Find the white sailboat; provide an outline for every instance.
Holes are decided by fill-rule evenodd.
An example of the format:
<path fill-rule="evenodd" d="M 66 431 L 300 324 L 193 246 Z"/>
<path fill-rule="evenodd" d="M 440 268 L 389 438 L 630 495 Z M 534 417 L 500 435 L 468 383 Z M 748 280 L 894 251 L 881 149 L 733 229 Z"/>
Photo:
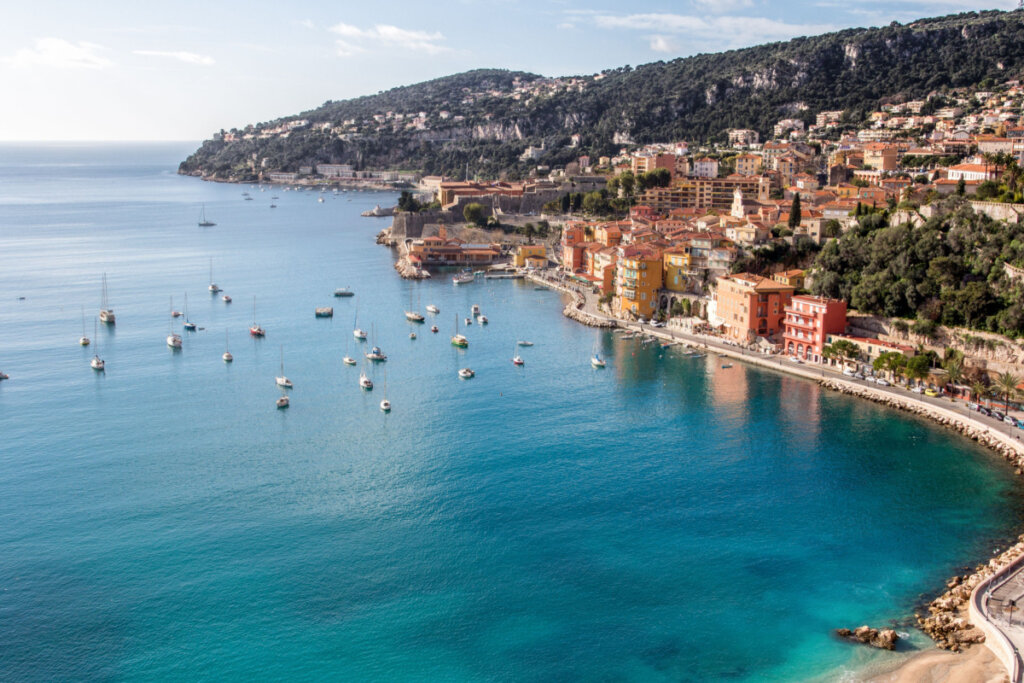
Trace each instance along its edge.
<path fill-rule="evenodd" d="M 288 395 L 282 394 L 276 401 L 276 407 L 279 409 L 287 408 L 290 404 L 290 399 Z"/>
<path fill-rule="evenodd" d="M 386 370 L 385 367 L 383 384 L 384 388 L 384 397 L 380 404 L 380 408 L 384 413 L 390 412 L 391 408 L 391 402 L 387 398 Z"/>
<path fill-rule="evenodd" d="M 105 371 L 105 361 L 100 358 L 99 353 L 99 344 L 98 329 L 94 329 L 94 335 L 96 338 L 95 354 L 90 362 L 90 366 L 96 371 Z M 94 320 L 94 327 L 96 324 Z"/>
<path fill-rule="evenodd" d="M 349 351 L 349 342 L 346 338 L 346 348 L 345 355 L 343 358 L 343 363 L 347 365 L 353 366 L 357 364 L 356 360 L 348 355 Z"/>
<path fill-rule="evenodd" d="M 367 340 L 367 332 L 358 327 L 358 304 L 356 307 L 354 325 L 353 335 L 355 339 L 362 340 Z"/>
<path fill-rule="evenodd" d="M 90 339 L 86 335 L 86 326 L 84 310 L 84 305 L 82 305 L 82 316 L 83 334 L 78 343 L 82 346 L 88 346 L 90 343 Z"/>
<path fill-rule="evenodd" d="M 409 291 L 410 301 L 410 309 L 405 311 L 405 315 L 406 319 L 412 322 L 422 323 L 426 320 L 423 315 L 413 309 L 412 300 L 412 287 Z"/>
<path fill-rule="evenodd" d="M 109 308 L 107 288 L 107 277 L 105 272 L 102 278 L 102 294 L 101 309 L 99 315 L 99 321 L 108 324 L 116 324 L 116 318 L 114 312 Z"/>
<path fill-rule="evenodd" d="M 210 259 L 210 283 L 208 289 L 212 295 L 221 292 L 221 288 L 215 283 L 213 279 L 212 264 L 212 256 Z"/>
<path fill-rule="evenodd" d="M 427 311 L 433 314 L 439 314 L 440 310 L 437 306 L 432 304 L 428 304 L 426 307 Z"/>
<path fill-rule="evenodd" d="M 196 331 L 197 327 L 196 323 L 190 321 L 188 313 L 188 306 L 187 293 L 184 295 L 185 301 L 184 307 L 185 311 L 184 316 L 186 321 L 182 324 L 184 329 L 190 331 Z"/>
<path fill-rule="evenodd" d="M 373 383 L 366 373 L 365 364 L 364 360 L 364 366 L 360 373 L 359 384 L 360 387 L 365 390 L 373 390 Z"/>
<path fill-rule="evenodd" d="M 285 376 L 283 368 L 283 344 L 281 347 L 281 353 L 280 376 L 277 376 L 275 379 L 277 385 L 284 388 L 293 388 L 293 383 Z"/>
<path fill-rule="evenodd" d="M 171 317 L 169 317 L 168 334 L 166 338 L 166 342 L 169 347 L 173 349 L 182 349 L 182 340 L 181 336 L 173 332 L 172 328 L 173 314 L 173 298 L 171 298 L 170 303 Z"/>
<path fill-rule="evenodd" d="M 225 332 L 225 336 L 226 346 L 224 354 L 222 356 L 223 361 L 228 363 L 233 362 L 233 357 L 228 348 L 228 331 L 226 328 Z"/>
<path fill-rule="evenodd" d="M 513 351 L 512 363 L 518 366 L 522 366 L 526 363 L 519 354 L 517 350 L 516 346 L 514 346 Z"/>

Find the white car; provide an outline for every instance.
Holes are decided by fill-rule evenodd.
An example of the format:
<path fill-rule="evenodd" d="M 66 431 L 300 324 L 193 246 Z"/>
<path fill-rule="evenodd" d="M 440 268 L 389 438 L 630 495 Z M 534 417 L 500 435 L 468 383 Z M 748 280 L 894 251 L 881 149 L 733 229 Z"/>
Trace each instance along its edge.
<path fill-rule="evenodd" d="M 798 364 L 802 364 L 803 362 L 801 359 L 795 356 L 789 356 L 789 360 L 794 363 Z"/>
<path fill-rule="evenodd" d="M 884 386 L 890 386 L 889 382 L 883 378 L 877 378 L 875 381 L 877 385 Z"/>
<path fill-rule="evenodd" d="M 852 377 L 856 374 L 855 373 L 852 369 L 847 368 L 842 371 L 845 376 Z"/>
<path fill-rule="evenodd" d="M 912 387 L 911 391 L 915 393 L 920 394 L 924 393 L 924 388 L 919 385 Z"/>

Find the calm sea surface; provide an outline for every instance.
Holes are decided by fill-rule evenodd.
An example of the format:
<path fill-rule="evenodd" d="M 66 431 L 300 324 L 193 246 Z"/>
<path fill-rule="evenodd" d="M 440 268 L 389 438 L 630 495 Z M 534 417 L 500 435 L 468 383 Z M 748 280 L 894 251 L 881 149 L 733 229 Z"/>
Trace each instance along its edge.
<path fill-rule="evenodd" d="M 883 662 L 885 656 L 832 640 L 831 628 L 899 619 L 962 564 L 981 559 L 1017 528 L 1020 508 L 1009 469 L 964 438 L 868 403 L 820 391 L 815 384 L 738 364 L 724 371 L 714 357 L 696 360 L 614 338 L 563 319 L 561 296 L 520 282 L 488 281 L 455 288 L 446 277 L 414 284 L 396 277 L 390 251 L 373 243 L 387 220 L 360 218 L 359 212 L 395 198 L 383 193 L 318 194 L 205 183 L 173 173 L 192 145 L 0 146 L 0 369 L 12 377 L 0 386 L 0 680 L 85 680 L 802 681 Z M 390 358 L 372 371 L 378 387 L 363 393 L 342 355 L 362 356 L 350 333 L 357 317 Z M 91 338 L 105 272 L 118 325 L 100 329 L 92 347 L 78 347 L 84 309 Z M 187 334 L 180 353 L 167 348 L 169 298 L 185 308 L 202 329 Z M 475 302 L 492 322 L 468 327 L 469 350 L 454 350 L 447 339 Z M 437 336 L 403 319 L 410 302 L 440 306 Z M 288 411 L 274 408 L 282 347 L 286 374 L 296 383 Z M 534 340 L 522 369 L 509 363 L 516 338 Z M 235 300 L 228 306 L 207 292 L 211 257 L 215 280 Z M 250 339 L 254 299 L 266 339 Z M 603 372 L 587 364 L 595 346 L 610 360 Z M 108 371 L 89 369 L 96 340 Z M 335 306 L 334 319 L 314 319 L 316 306 Z M 460 382 L 455 370 L 468 364 L 478 377 Z M 351 300 L 330 296 L 343 285 L 358 292 Z M 196 226 L 202 204 L 215 228 Z M 378 410 L 386 383 L 392 414 Z M 226 332 L 234 364 L 222 363 Z"/>

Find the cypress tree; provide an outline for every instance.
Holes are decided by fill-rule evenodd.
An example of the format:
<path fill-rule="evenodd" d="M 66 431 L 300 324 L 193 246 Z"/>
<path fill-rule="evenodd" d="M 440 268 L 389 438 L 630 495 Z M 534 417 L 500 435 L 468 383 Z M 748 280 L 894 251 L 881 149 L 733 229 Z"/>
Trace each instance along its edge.
<path fill-rule="evenodd" d="M 791 207 L 788 222 L 788 226 L 790 229 L 794 229 L 800 225 L 801 218 L 800 195 L 798 192 L 794 197 Z"/>

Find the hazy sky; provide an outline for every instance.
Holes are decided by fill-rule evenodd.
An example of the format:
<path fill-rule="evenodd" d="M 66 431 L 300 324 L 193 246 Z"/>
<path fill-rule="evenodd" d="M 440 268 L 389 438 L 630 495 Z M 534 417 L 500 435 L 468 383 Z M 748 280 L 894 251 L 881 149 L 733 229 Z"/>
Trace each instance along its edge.
<path fill-rule="evenodd" d="M 497 0 L 316 2 L 303 0 L 233 2 L 181 0 L 164 3 L 113 0 L 6 3 L 0 28 L 0 140 L 199 140 L 218 130 L 293 114 L 331 99 L 343 99 L 473 68 L 494 67 L 524 70 L 549 76 L 595 73 L 603 69 L 757 44 L 855 26 L 873 26 L 976 9 L 1013 9 L 1017 0 L 960 1 L 932 0 L 681 0 L 669 3 L 649 0 Z"/>

